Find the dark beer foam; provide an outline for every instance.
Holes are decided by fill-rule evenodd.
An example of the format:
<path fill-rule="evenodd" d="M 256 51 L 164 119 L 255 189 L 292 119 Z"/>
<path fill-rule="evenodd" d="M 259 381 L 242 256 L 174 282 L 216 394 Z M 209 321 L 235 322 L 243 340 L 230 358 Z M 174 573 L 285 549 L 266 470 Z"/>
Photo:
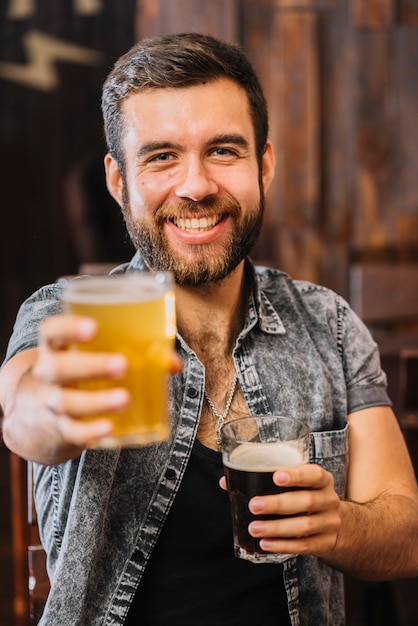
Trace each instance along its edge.
<path fill-rule="evenodd" d="M 238 445 L 230 454 L 228 459 L 224 451 L 224 464 L 228 467 L 242 471 L 253 472 L 273 472 L 280 468 L 302 464 L 304 460 L 302 452 L 299 450 L 297 442 L 274 442 L 264 443 L 250 442 L 252 443 Z"/>

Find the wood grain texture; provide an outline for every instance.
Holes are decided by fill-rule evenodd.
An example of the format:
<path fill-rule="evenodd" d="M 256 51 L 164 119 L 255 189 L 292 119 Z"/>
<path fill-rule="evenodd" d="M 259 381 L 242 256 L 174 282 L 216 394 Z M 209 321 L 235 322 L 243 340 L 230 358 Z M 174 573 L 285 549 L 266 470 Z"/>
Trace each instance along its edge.
<path fill-rule="evenodd" d="M 221 37 L 227 41 L 234 42 L 238 40 L 239 8 L 239 0 L 210 0 L 210 2 L 201 2 L 194 0 L 144 0 L 138 0 L 136 18 L 135 22 L 137 39 L 159 35 L 191 31 L 203 32 Z"/>
<path fill-rule="evenodd" d="M 351 0 L 352 19 L 356 27 L 377 28 L 386 27 L 393 23 L 396 15 L 396 0 Z"/>

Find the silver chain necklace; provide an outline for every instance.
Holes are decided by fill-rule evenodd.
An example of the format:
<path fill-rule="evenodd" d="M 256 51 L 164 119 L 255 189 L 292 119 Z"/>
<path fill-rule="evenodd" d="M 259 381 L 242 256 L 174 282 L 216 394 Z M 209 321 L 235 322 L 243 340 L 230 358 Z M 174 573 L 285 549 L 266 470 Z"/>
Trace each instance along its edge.
<path fill-rule="evenodd" d="M 205 390 L 204 395 L 212 412 L 217 419 L 216 432 L 216 442 L 219 446 L 221 443 L 221 429 L 229 412 L 235 392 L 237 383 L 237 375 L 236 373 L 228 396 L 228 397 L 223 414 L 220 413 Z"/>

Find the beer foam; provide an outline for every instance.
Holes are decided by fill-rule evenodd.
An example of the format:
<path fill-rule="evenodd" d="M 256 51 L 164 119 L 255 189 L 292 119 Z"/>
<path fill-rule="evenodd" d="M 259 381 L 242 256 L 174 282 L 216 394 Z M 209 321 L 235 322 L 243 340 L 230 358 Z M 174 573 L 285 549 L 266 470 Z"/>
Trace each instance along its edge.
<path fill-rule="evenodd" d="M 224 464 L 231 468 L 243 471 L 254 472 L 273 472 L 280 468 L 294 466 L 304 462 L 302 451 L 297 446 L 297 442 L 270 442 L 266 443 L 256 442 L 252 442 L 247 444 L 241 444 L 234 449 L 229 456 L 229 460 L 226 459 L 226 455 L 224 452 Z"/>
<path fill-rule="evenodd" d="M 164 286 L 156 282 L 153 275 L 141 274 L 140 276 L 134 275 L 115 276 L 83 277 L 77 278 L 69 282 L 62 295 L 64 301 L 69 303 L 98 304 L 119 304 L 150 301 L 160 298 L 166 290 Z"/>

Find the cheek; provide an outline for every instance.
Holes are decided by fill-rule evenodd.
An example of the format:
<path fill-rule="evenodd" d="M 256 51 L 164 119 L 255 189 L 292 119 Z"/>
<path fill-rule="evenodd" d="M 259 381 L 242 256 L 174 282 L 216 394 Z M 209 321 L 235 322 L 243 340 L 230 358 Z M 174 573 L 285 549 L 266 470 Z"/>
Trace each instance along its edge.
<path fill-rule="evenodd" d="M 233 186 L 231 183 L 231 178 L 228 185 L 228 178 L 225 183 L 225 188 L 244 206 L 252 206 L 260 201 L 260 182 L 258 176 L 255 175 L 254 170 L 245 172 L 233 180 Z"/>
<path fill-rule="evenodd" d="M 167 198 L 167 193 L 163 185 L 154 180 L 151 181 L 142 179 L 141 180 L 137 180 L 129 187 L 129 199 L 132 213 L 140 215 L 145 218 L 148 215 L 152 215 L 160 206 L 166 202 Z"/>

